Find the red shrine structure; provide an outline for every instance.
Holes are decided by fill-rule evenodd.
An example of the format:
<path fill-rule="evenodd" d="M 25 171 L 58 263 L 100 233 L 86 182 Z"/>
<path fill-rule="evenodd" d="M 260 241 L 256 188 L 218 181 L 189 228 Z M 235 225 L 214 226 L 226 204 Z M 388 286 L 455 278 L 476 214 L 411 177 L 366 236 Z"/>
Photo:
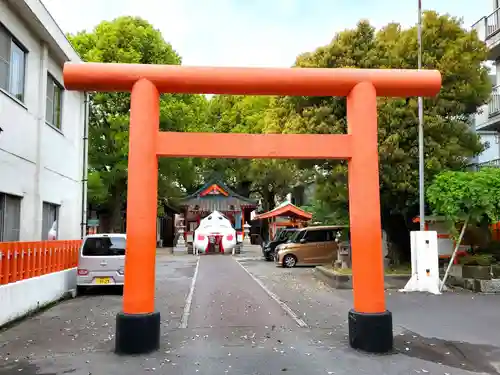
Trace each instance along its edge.
<path fill-rule="evenodd" d="M 257 215 L 252 220 L 262 220 L 267 219 L 269 222 L 269 239 L 274 238 L 279 228 L 288 227 L 297 228 L 301 228 L 307 225 L 312 218 L 312 214 L 301 209 L 290 202 L 286 201 L 271 210 Z"/>
<path fill-rule="evenodd" d="M 185 198 L 180 202 L 181 212 L 183 212 L 187 238 L 192 235 L 202 219 L 209 215 L 212 211 L 218 211 L 224 214 L 230 221 L 238 235 L 242 235 L 244 224 L 250 221 L 250 213 L 258 207 L 256 201 L 238 194 L 223 183 L 217 180 L 211 180 L 198 190 Z"/>

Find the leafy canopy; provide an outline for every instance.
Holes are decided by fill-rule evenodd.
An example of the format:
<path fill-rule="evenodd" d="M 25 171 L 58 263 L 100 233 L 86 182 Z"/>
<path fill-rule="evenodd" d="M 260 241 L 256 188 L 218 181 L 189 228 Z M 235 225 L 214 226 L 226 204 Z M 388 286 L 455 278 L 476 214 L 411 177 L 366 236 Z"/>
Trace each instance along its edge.
<path fill-rule="evenodd" d="M 92 93 L 91 98 L 91 107 L 89 123 L 89 202 L 99 209 L 112 214 L 114 221 L 113 225 L 118 225 L 120 211 L 126 200 L 128 146 L 130 97 L 130 93 Z M 163 38 L 160 32 L 152 27 L 147 21 L 136 17 L 121 17 L 111 21 L 102 22 L 90 32 L 84 31 L 68 36 L 69 40 L 84 61 L 92 62 L 156 64 L 181 64 L 181 58 Z M 207 102 L 204 96 L 196 95 L 162 95 L 160 103 L 160 129 L 165 130 L 183 131 L 200 129 L 206 121 Z M 172 200 L 180 196 L 185 188 L 197 184 L 195 170 L 198 161 L 187 159 L 178 160 L 168 159 L 161 159 L 159 165 L 159 198 Z"/>
<path fill-rule="evenodd" d="M 454 223 L 460 222 L 468 218 L 470 222 L 480 223 L 485 219 L 491 222 L 495 222 L 499 221 L 500 215 L 500 201 L 498 198 L 500 195 L 500 169 L 494 168 L 486 168 L 476 172 L 447 171 L 438 174 L 427 190 L 427 199 L 433 210 L 434 214 L 445 217 L 449 222 Z"/>
<path fill-rule="evenodd" d="M 299 172 L 294 161 L 260 159 L 250 160 L 211 159 L 204 162 L 206 174 L 216 171 L 229 183 L 237 187 L 242 184 L 248 183 L 251 189 L 245 193 L 252 193 L 262 199 L 266 210 L 274 207 L 275 198 L 283 199 L 293 184 L 298 180 Z M 239 96 L 219 95 L 213 97 L 208 104 L 209 112 L 206 130 L 221 133 L 245 133 L 256 134 L 266 132 L 267 113 L 272 98 L 267 96 Z"/>
<path fill-rule="evenodd" d="M 423 19 L 423 68 L 438 69 L 442 73 L 443 85 L 438 97 L 424 99 L 425 174 L 427 183 L 442 170 L 460 170 L 467 164 L 468 158 L 481 152 L 483 148 L 478 137 L 470 129 L 470 117 L 488 100 L 491 89 L 487 71 L 481 64 L 487 57 L 487 50 L 476 34 L 463 29 L 460 21 L 447 15 L 439 15 L 434 12 L 425 12 Z M 417 98 L 378 98 L 379 151 L 381 198 L 382 210 L 390 215 L 395 214 L 411 215 L 415 213 L 418 201 L 418 121 Z M 398 24 L 390 24 L 378 31 L 366 21 L 361 21 L 356 28 L 338 33 L 329 44 L 299 56 L 295 66 L 306 67 L 339 68 L 346 67 L 369 68 L 417 68 L 417 27 L 405 29 Z M 272 109 L 267 115 L 266 129 L 272 132 L 295 133 L 346 133 L 346 99 L 335 97 L 281 97 L 273 100 Z M 315 161 L 300 164 L 310 169 L 312 163 L 318 166 L 322 176 L 318 181 L 318 198 L 325 200 L 334 209 L 341 209 L 347 212 L 347 195 L 346 186 L 339 177 L 347 174 L 346 164 L 333 161 Z"/>

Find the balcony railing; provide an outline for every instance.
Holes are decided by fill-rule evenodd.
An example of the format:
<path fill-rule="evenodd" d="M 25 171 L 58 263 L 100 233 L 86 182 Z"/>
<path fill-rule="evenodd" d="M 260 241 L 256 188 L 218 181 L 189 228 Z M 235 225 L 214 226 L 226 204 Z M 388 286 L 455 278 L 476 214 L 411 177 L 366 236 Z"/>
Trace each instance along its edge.
<path fill-rule="evenodd" d="M 489 161 L 476 164 L 477 168 L 478 169 L 488 167 L 500 168 L 500 159 L 491 159 L 493 160 L 489 160 Z"/>
<path fill-rule="evenodd" d="M 494 159 L 487 162 L 479 163 L 472 163 L 466 166 L 464 170 L 467 171 L 477 172 L 483 168 L 500 168 L 500 159 Z"/>
<path fill-rule="evenodd" d="M 495 11 L 488 16 L 486 18 L 485 28 L 486 32 L 486 38 L 487 38 L 496 33 L 500 30 L 499 19 L 500 12 L 500 8 L 497 8 Z"/>
<path fill-rule="evenodd" d="M 487 16 L 482 18 L 472 26 L 472 29 L 476 30 L 480 39 L 485 41 L 492 36 L 500 31 L 500 8 L 496 8 L 491 14 Z"/>
<path fill-rule="evenodd" d="M 498 86 L 494 86 L 491 95 L 490 100 L 488 103 L 488 117 L 490 118 L 496 116 L 500 114 L 500 85 L 496 85 Z"/>

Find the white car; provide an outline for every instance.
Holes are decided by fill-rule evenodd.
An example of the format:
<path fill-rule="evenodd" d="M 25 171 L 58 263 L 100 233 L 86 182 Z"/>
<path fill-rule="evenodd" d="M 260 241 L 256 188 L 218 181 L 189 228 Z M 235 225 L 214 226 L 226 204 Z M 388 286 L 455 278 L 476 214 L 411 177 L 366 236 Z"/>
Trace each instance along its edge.
<path fill-rule="evenodd" d="M 193 245 L 195 254 L 202 253 L 231 253 L 237 244 L 236 232 L 225 215 L 217 211 L 213 211 L 210 215 L 201 220 L 199 226 L 195 231 Z"/>
<path fill-rule="evenodd" d="M 126 234 L 95 234 L 86 236 L 83 240 L 79 255 L 77 274 L 77 291 L 81 293 L 88 287 L 105 286 L 113 285 L 124 286 L 124 280 L 125 255 L 126 245 Z"/>

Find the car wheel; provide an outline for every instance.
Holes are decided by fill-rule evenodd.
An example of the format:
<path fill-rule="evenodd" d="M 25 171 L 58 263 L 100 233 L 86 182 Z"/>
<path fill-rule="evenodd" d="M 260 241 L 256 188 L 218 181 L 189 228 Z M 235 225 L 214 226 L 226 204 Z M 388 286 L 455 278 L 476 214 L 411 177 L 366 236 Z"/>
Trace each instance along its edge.
<path fill-rule="evenodd" d="M 295 256 L 288 254 L 283 259 L 283 266 L 287 268 L 292 268 L 296 266 L 297 260 Z"/>

